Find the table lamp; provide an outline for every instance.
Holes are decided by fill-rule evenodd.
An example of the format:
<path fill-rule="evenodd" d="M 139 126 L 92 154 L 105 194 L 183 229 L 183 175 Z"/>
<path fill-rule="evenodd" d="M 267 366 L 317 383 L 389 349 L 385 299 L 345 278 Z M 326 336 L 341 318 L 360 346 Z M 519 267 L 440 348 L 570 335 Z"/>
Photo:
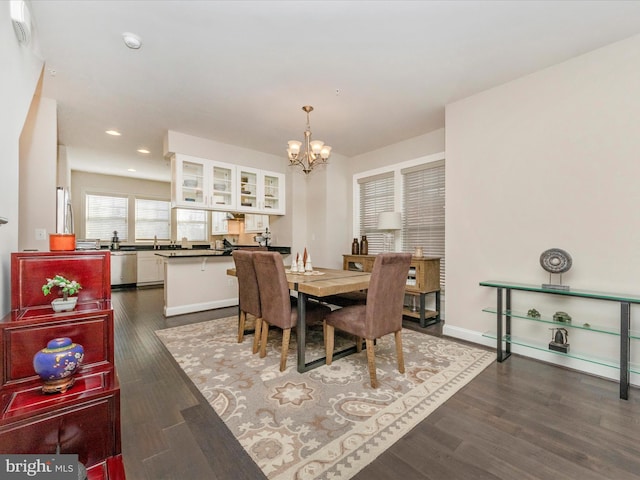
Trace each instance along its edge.
<path fill-rule="evenodd" d="M 377 229 L 385 231 L 384 236 L 384 252 L 390 252 L 394 241 L 395 230 L 400 230 L 402 227 L 402 217 L 400 212 L 381 212 L 378 217 L 378 222 Z"/>

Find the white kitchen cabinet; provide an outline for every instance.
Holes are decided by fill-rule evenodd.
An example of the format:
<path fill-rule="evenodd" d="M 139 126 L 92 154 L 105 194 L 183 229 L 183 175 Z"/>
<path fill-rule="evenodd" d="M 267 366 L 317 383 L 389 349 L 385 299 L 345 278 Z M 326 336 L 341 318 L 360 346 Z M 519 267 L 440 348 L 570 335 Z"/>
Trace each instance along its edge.
<path fill-rule="evenodd" d="M 226 212 L 220 212 L 215 211 L 211 212 L 212 222 L 212 234 L 215 235 L 228 234 L 228 220 Z"/>
<path fill-rule="evenodd" d="M 265 231 L 269 226 L 269 216 L 261 214 L 245 214 L 244 225 L 244 229 L 245 233 L 253 232 L 257 232 L 261 233 Z"/>
<path fill-rule="evenodd" d="M 137 285 L 147 285 L 160 284 L 164 283 L 164 258 L 155 255 L 156 251 L 146 251 L 142 250 L 137 252 Z"/>
<path fill-rule="evenodd" d="M 285 181 L 284 174 L 239 166 L 237 169 L 238 191 L 237 210 L 241 212 L 254 213 L 262 213 L 272 215 L 285 215 Z"/>
<path fill-rule="evenodd" d="M 226 163 L 179 154 L 175 154 L 172 160 L 172 207 L 224 210 L 228 211 L 236 208 L 236 195 L 234 189 L 236 185 L 236 166 Z"/>

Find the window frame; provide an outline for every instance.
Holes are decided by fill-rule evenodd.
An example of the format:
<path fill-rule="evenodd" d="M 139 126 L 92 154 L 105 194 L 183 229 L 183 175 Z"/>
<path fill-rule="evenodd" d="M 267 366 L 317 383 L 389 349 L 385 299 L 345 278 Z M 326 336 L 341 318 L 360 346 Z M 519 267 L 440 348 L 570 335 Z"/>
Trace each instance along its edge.
<path fill-rule="evenodd" d="M 434 162 L 445 162 L 445 170 L 446 166 L 445 151 L 402 162 L 370 170 L 357 173 L 353 175 L 353 195 L 352 199 L 353 211 L 352 236 L 355 238 L 361 238 L 362 233 L 360 230 L 361 221 L 360 208 L 360 184 L 370 178 L 374 178 L 379 176 L 392 174 L 394 179 L 394 195 L 393 211 L 401 212 L 403 217 L 403 229 L 396 233 L 393 248 L 394 251 L 402 251 L 404 231 L 405 226 L 404 221 L 405 214 L 403 176 L 402 171 L 410 169 Z M 445 277 L 444 264 L 444 251 L 441 256 L 441 287 L 444 291 L 444 281 Z M 372 251 L 371 243 L 369 243 L 369 254 L 379 253 L 376 248 Z M 427 251 L 425 255 L 429 255 Z"/>
<path fill-rule="evenodd" d="M 148 238 L 142 238 L 138 236 L 138 207 L 139 201 L 144 202 L 161 202 L 166 204 L 167 210 L 167 237 L 156 235 L 156 239 L 160 241 L 170 241 L 171 239 L 172 218 L 171 209 L 171 201 L 166 199 L 155 198 L 147 196 L 134 196 L 133 200 L 134 204 L 134 212 L 133 216 L 134 220 L 134 242 L 139 243 L 145 243 L 150 241 L 154 241 L 154 237 Z M 146 223 L 151 224 L 156 222 L 148 221 L 143 222 Z"/>

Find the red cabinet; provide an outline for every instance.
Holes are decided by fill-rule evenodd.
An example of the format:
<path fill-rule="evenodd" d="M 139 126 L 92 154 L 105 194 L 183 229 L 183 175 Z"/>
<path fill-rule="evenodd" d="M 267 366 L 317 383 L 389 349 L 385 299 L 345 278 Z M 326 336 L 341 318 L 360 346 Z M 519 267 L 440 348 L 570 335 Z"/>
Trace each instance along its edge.
<path fill-rule="evenodd" d="M 113 325 L 110 283 L 110 253 L 106 251 L 85 252 L 35 252 L 13 253 L 11 258 L 12 284 L 12 311 L 0 321 L 0 453 L 53 453 L 59 444 L 61 453 L 75 453 L 88 469 L 90 479 L 124 479 L 120 442 L 120 390 L 114 364 Z M 84 346 L 85 353 L 84 362 L 77 373 L 74 385 L 64 393 L 44 394 L 41 390 L 42 382 L 33 370 L 33 357 L 52 338 L 67 337 Z M 79 281 L 83 288 L 79 291 L 77 308 L 73 311 L 56 313 L 49 307 L 54 294 L 44 297 L 41 286 L 56 274 Z"/>

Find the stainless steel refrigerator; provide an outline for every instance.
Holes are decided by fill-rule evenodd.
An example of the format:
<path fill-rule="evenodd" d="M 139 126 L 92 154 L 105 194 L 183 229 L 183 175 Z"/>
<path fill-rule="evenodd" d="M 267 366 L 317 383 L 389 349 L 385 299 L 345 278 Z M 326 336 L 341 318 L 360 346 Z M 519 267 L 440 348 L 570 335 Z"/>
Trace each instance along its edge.
<path fill-rule="evenodd" d="M 56 206 L 56 233 L 60 233 L 67 234 L 74 233 L 73 217 L 73 213 L 70 190 L 68 187 L 57 187 Z"/>

